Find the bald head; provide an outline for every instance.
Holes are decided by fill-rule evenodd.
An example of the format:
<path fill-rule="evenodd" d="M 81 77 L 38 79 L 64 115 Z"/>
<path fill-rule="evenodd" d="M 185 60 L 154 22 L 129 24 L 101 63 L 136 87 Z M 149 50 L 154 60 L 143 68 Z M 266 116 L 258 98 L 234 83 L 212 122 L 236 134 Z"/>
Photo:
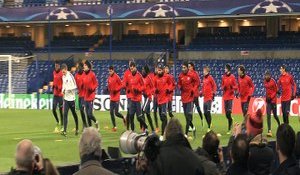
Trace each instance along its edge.
<path fill-rule="evenodd" d="M 84 130 L 80 139 L 79 146 L 80 157 L 82 158 L 83 155 L 88 155 L 93 154 L 93 155 L 101 157 L 102 150 L 101 149 L 101 139 L 97 129 L 93 128 L 94 127 L 89 127 Z"/>
<path fill-rule="evenodd" d="M 33 169 L 34 163 L 34 146 L 32 142 L 33 141 L 27 140 L 29 139 L 25 139 L 21 141 L 17 144 L 16 152 L 15 156 L 17 169 L 25 170 L 30 171 Z"/>

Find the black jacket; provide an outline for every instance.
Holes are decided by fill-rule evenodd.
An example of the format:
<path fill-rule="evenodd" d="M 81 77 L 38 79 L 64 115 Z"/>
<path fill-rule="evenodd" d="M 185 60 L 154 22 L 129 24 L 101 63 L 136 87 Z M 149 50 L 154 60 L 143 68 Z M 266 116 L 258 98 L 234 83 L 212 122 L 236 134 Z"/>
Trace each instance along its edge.
<path fill-rule="evenodd" d="M 163 142 L 161 147 L 160 152 L 156 159 L 152 164 L 149 170 L 148 174 L 153 175 L 204 175 L 203 167 L 200 159 L 197 154 L 195 154 L 186 138 L 181 134 L 180 134 Z"/>
<path fill-rule="evenodd" d="M 8 174 L 9 175 L 31 175 L 29 172 L 25 171 L 12 169 Z"/>
<path fill-rule="evenodd" d="M 272 148 L 269 147 L 266 138 L 265 138 L 261 135 L 257 135 L 256 137 L 251 140 L 250 144 L 248 165 L 249 171 L 256 175 L 266 175 L 271 174 L 272 171 L 271 170 L 273 163 L 274 165 L 275 156 L 273 151 Z"/>
<path fill-rule="evenodd" d="M 226 172 L 226 167 L 224 162 L 217 162 L 219 163 L 214 162 L 209 158 L 211 158 L 207 152 L 207 151 L 200 147 L 198 147 L 195 151 L 196 154 L 198 154 L 203 163 L 202 162 L 205 174 L 206 175 L 214 175 L 225 174 Z"/>
<path fill-rule="evenodd" d="M 299 166 L 294 158 L 288 158 L 288 159 L 281 163 L 280 165 L 273 174 L 274 175 L 300 175 L 300 170 Z"/>
<path fill-rule="evenodd" d="M 245 164 L 233 163 L 228 169 L 226 173 L 226 175 L 253 175 L 252 173 L 248 171 L 248 169 L 247 164 Z"/>

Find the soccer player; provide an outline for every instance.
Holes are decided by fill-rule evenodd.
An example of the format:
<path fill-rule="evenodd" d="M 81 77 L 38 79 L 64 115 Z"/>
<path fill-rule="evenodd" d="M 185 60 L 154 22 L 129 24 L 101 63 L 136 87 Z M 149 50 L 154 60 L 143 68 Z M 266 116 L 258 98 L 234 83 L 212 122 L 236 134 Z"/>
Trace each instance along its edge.
<path fill-rule="evenodd" d="M 160 119 L 162 123 L 161 126 L 161 135 L 164 135 L 165 128 L 167 124 L 167 108 L 171 91 L 173 88 L 173 83 L 169 76 L 164 72 L 164 67 L 162 64 L 158 64 L 157 73 L 157 77 L 154 83 L 155 93 L 157 97 L 157 101 L 159 110 Z"/>
<path fill-rule="evenodd" d="M 96 90 L 98 86 L 98 82 L 94 72 L 90 69 L 92 69 L 92 65 L 87 59 L 84 64 L 84 69 L 83 84 L 84 94 L 85 108 L 87 116 L 89 128 L 90 127 L 92 126 L 92 120 L 95 124 L 95 126 L 99 131 L 99 124 L 95 117 L 93 113 L 93 102 L 95 98 Z"/>
<path fill-rule="evenodd" d="M 108 85 L 108 89 L 110 96 L 110 113 L 111 119 L 113 126 L 112 131 L 115 132 L 117 131 L 116 123 L 115 119 L 115 115 L 119 118 L 123 119 L 124 124 L 126 123 L 125 119 L 121 113 L 119 113 L 119 106 L 120 96 L 120 92 L 122 88 L 122 83 L 120 77 L 115 73 L 114 68 L 113 66 L 110 66 L 109 69 Z"/>
<path fill-rule="evenodd" d="M 267 119 L 268 131 L 267 135 L 268 137 L 272 137 L 271 126 L 271 112 L 273 112 L 274 117 L 279 127 L 280 123 L 279 118 L 278 119 L 277 112 L 277 105 L 276 100 L 277 102 L 277 97 L 276 95 L 278 91 L 278 87 L 276 82 L 271 76 L 271 74 L 268 70 L 265 74 L 264 87 L 265 85 L 266 93 L 267 111 Z"/>
<path fill-rule="evenodd" d="M 228 121 L 228 130 L 227 134 L 231 134 L 231 131 L 233 120 L 231 115 L 232 111 L 233 100 L 234 98 L 235 92 L 237 89 L 237 85 L 235 76 L 232 74 L 231 73 L 231 66 L 228 64 L 226 64 L 225 67 L 225 73 L 222 77 L 222 83 L 223 97 L 225 108 L 226 117 Z"/>
<path fill-rule="evenodd" d="M 279 90 L 280 88 L 281 90 L 281 105 L 283 117 L 283 122 L 287 124 L 289 124 L 289 116 L 291 100 L 292 100 L 295 98 L 296 94 L 296 84 L 295 84 L 293 76 L 286 71 L 286 66 L 284 65 L 283 64 L 280 68 L 281 75 L 278 81 Z"/>
<path fill-rule="evenodd" d="M 79 106 L 81 117 L 83 123 L 83 127 L 82 131 L 87 127 L 86 114 L 85 116 L 84 105 L 84 91 L 83 86 L 84 88 L 83 81 L 84 81 L 83 78 L 84 77 L 83 72 L 84 74 L 83 67 L 83 63 L 81 62 L 79 63 L 78 64 L 78 71 L 75 76 L 75 77 L 78 93 L 79 98 L 78 103 L 79 101 Z"/>
<path fill-rule="evenodd" d="M 194 64 L 193 62 L 189 62 L 188 66 L 189 70 L 193 76 L 194 76 L 197 81 L 195 81 L 194 88 L 194 100 L 193 102 L 196 107 L 198 113 L 200 117 L 202 126 L 203 126 L 203 115 L 201 109 L 200 110 L 199 100 L 200 92 L 199 94 L 200 83 L 201 83 L 199 74 L 195 70 Z"/>
<path fill-rule="evenodd" d="M 204 111 L 204 115 L 206 119 L 208 126 L 208 133 L 211 129 L 211 119 L 212 121 L 211 112 L 211 106 L 214 99 L 217 88 L 216 84 L 213 77 L 210 74 L 210 69 L 208 66 L 204 66 L 203 71 L 204 76 L 203 79 L 203 84 L 201 94 L 204 98 L 204 103 L 203 107 Z"/>
<path fill-rule="evenodd" d="M 143 67 L 142 72 L 143 79 L 144 83 L 144 92 L 143 94 L 144 98 L 143 111 L 142 109 L 143 114 L 143 118 L 145 118 L 144 116 L 146 113 L 147 118 L 151 128 L 152 132 L 155 132 L 152 120 L 150 113 L 150 105 L 152 101 L 153 91 L 154 87 L 154 83 L 149 74 L 150 72 L 150 70 L 148 66 L 147 65 Z"/>
<path fill-rule="evenodd" d="M 242 65 L 241 64 L 238 68 L 238 76 L 239 74 L 238 81 L 238 88 L 239 94 L 237 94 L 236 98 L 240 97 L 241 101 L 241 105 L 244 118 L 244 120 L 242 124 L 242 128 L 245 129 L 245 117 L 248 111 L 249 103 L 254 92 L 255 88 L 255 87 L 251 78 L 247 75 L 246 74 L 246 70 L 244 66 Z"/>
<path fill-rule="evenodd" d="M 142 75 L 137 71 L 136 64 L 133 62 L 130 63 L 130 68 L 132 75 L 129 80 L 128 83 L 128 89 L 131 94 L 132 92 L 131 101 L 131 105 L 129 111 L 129 118 L 132 132 L 135 128 L 134 123 L 134 116 L 136 113 L 137 117 L 137 118 L 141 125 L 143 130 L 146 132 L 147 132 L 147 124 L 146 124 L 142 114 L 141 104 L 142 98 L 142 93 L 144 90 L 144 83 L 142 77 Z"/>
<path fill-rule="evenodd" d="M 128 131 L 129 129 L 129 111 L 131 107 L 131 99 L 132 93 L 130 92 L 129 85 L 129 80 L 132 75 L 131 71 L 130 70 L 130 63 L 133 62 L 134 62 L 132 58 L 130 61 L 129 59 L 129 66 L 128 64 L 129 68 L 124 72 L 122 83 L 124 88 L 125 88 L 127 100 L 127 108 L 126 121 L 126 125 Z"/>
<path fill-rule="evenodd" d="M 71 110 L 75 123 L 76 126 L 75 135 L 78 135 L 79 131 L 78 130 L 78 117 L 75 110 L 75 98 L 77 86 L 76 87 L 76 82 L 73 76 L 68 70 L 68 68 L 66 64 L 62 64 L 63 82 L 62 88 L 62 92 L 64 100 L 64 129 L 62 133 L 62 135 L 66 136 L 67 134 L 68 115 L 69 108 Z"/>
<path fill-rule="evenodd" d="M 174 77 L 168 72 L 170 72 L 169 67 L 167 64 L 164 68 L 164 72 L 169 79 L 171 79 L 168 81 L 172 82 L 171 85 L 172 85 L 170 89 L 169 96 L 168 96 L 169 98 L 167 106 L 167 110 L 169 114 L 169 118 L 170 116 L 171 118 L 175 116 L 173 114 L 172 111 L 172 103 L 173 99 L 174 91 L 176 87 L 176 83 Z"/>
<path fill-rule="evenodd" d="M 62 91 L 62 76 L 63 76 L 62 72 L 60 68 L 60 65 L 58 61 L 56 61 L 55 64 L 55 69 L 53 72 L 53 101 L 52 112 L 54 116 L 57 123 L 57 127 L 56 125 L 54 132 L 57 133 L 59 133 L 61 128 L 63 127 L 63 110 L 62 112 L 63 104 L 63 94 L 61 93 Z M 58 106 L 59 110 L 60 116 L 60 121 L 59 121 L 56 110 Z"/>
<path fill-rule="evenodd" d="M 189 73 L 188 67 L 188 63 L 186 62 L 185 61 L 182 65 L 182 71 L 179 75 L 178 80 L 178 88 L 180 89 L 181 93 L 181 100 L 183 104 L 183 108 L 186 121 L 185 136 L 188 137 L 189 127 L 195 128 L 192 122 L 193 109 L 194 93 L 194 89 L 193 85 L 195 80 L 191 73 Z M 195 129 L 194 131 L 194 137 L 195 135 Z"/>
<path fill-rule="evenodd" d="M 153 111 L 155 124 L 156 128 L 155 130 L 157 130 L 154 132 L 158 133 L 159 131 L 158 123 L 157 112 L 158 107 L 157 100 L 157 96 L 154 92 L 153 97 Z M 154 73 L 150 73 L 149 75 L 150 77 L 153 81 L 154 82 L 155 82 L 157 77 L 158 77 L 157 72 L 157 66 L 155 66 L 155 68 Z"/>

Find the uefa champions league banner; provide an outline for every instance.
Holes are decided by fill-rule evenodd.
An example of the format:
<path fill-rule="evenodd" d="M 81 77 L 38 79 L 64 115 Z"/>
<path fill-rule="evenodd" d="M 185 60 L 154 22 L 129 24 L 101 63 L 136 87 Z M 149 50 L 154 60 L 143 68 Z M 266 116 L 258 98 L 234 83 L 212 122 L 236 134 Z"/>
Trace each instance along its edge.
<path fill-rule="evenodd" d="M 0 108 L 20 109 L 38 109 L 38 103 L 39 105 L 39 109 L 51 109 L 52 107 L 52 95 L 45 94 L 41 94 L 39 97 L 39 101 L 37 95 L 38 94 L 12 94 L 10 97 L 6 94 L 0 94 Z"/>
<path fill-rule="evenodd" d="M 265 98 L 251 98 L 249 105 L 248 112 L 248 113 L 252 113 L 257 111 L 258 109 L 262 109 L 263 115 L 266 115 L 267 104 L 266 103 Z M 290 112 L 290 116 L 300 116 L 300 99 L 295 99 L 291 101 Z M 242 114 L 241 104 L 240 99 L 236 99 L 236 97 L 233 102 L 233 114 Z M 280 98 L 277 98 L 277 113 L 278 115 L 282 115 L 281 106 L 281 102 Z M 222 112 L 224 115 L 225 113 L 224 108 Z"/>
<path fill-rule="evenodd" d="M 104 111 L 108 111 L 110 107 L 110 102 L 109 95 L 97 95 L 94 101 L 94 109 L 97 110 Z M 212 107 L 211 112 L 215 114 L 222 114 L 222 98 L 217 96 L 212 104 Z M 174 96 L 173 99 L 172 106 L 172 110 L 177 113 L 183 113 L 181 98 L 180 96 Z M 127 111 L 127 99 L 125 95 L 121 95 L 120 100 L 120 106 L 119 110 L 122 111 Z M 200 104 L 202 108 L 203 104 L 203 100 L 204 99 L 200 98 Z M 153 103 L 151 103 L 151 110 L 153 106 Z"/>
<path fill-rule="evenodd" d="M 291 13 L 295 13 L 300 12 L 300 4 L 299 0 L 209 0 L 205 1 L 197 1 L 157 3 L 145 3 L 123 4 L 112 4 L 82 5 L 59 7 L 52 6 L 38 7 L 8 8 L 4 7 L 0 8 L 0 22 L 19 21 L 45 21 L 82 20 L 106 20 L 110 18 L 115 19 L 138 19 L 161 18 L 184 17 L 194 17 L 218 15 L 237 15 L 246 14 Z"/>
<path fill-rule="evenodd" d="M 43 94 L 39 95 L 39 100 L 36 94 L 12 94 L 9 99 L 8 94 L 0 94 L 0 108 L 21 109 L 38 109 L 38 103 L 39 105 L 39 109 L 52 109 L 52 103 L 53 95 Z M 96 97 L 94 101 L 94 110 L 99 111 L 109 111 L 110 107 L 110 100 L 109 95 L 96 95 Z M 222 112 L 222 98 L 220 97 L 216 97 L 215 100 L 212 105 L 212 113 L 219 114 L 223 113 Z M 173 99 L 173 104 L 172 108 L 174 112 L 181 113 L 183 113 L 181 98 L 180 96 L 174 96 Z M 127 111 L 127 99 L 125 95 L 121 95 L 120 102 L 120 111 Z M 202 104 L 202 99 L 200 99 L 200 104 Z M 151 109 L 153 105 L 151 102 Z M 78 102 L 77 104 L 77 110 L 78 108 Z"/>
<path fill-rule="evenodd" d="M 36 94 L 12 94 L 9 101 L 8 95 L 4 94 L 0 94 L 0 108 L 23 109 L 38 109 L 38 103 L 39 105 L 39 109 L 48 109 L 46 110 L 52 109 L 52 100 L 53 96 L 46 94 L 41 94 L 38 99 Z M 94 102 L 94 110 L 99 111 L 109 111 L 110 105 L 110 100 L 109 95 L 96 95 Z M 261 108 L 265 116 L 266 113 L 266 103 L 264 98 L 252 98 L 250 102 L 249 108 L 248 112 L 250 113 L 254 112 L 258 109 Z M 211 112 L 214 114 L 225 114 L 224 107 L 224 103 L 221 97 L 215 97 L 214 103 L 213 101 L 212 106 Z M 183 113 L 181 98 L 180 96 L 174 96 L 173 98 L 172 107 L 173 111 L 177 113 Z M 300 116 L 300 99 L 296 99 L 291 102 L 290 115 L 293 116 Z M 237 115 L 241 115 L 242 113 L 240 102 L 240 99 L 234 99 L 233 104 L 233 114 Z M 120 102 L 120 111 L 127 111 L 127 99 L 125 95 L 121 95 Z M 281 116 L 281 107 L 280 100 L 278 97 L 277 102 L 277 113 Z M 201 109 L 203 112 L 203 98 L 200 98 L 200 103 Z M 77 104 L 77 110 L 78 108 L 78 102 Z"/>

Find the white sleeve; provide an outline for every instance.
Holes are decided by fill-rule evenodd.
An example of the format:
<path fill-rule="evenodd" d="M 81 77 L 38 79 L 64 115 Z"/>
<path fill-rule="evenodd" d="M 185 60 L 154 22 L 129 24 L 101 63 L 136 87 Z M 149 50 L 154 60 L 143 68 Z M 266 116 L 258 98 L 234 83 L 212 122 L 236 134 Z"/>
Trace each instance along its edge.
<path fill-rule="evenodd" d="M 70 72 L 69 74 L 69 90 L 73 90 L 77 89 L 76 81 L 75 80 L 72 74 Z"/>
<path fill-rule="evenodd" d="M 66 77 L 63 76 L 62 79 L 63 83 L 62 84 L 62 92 L 63 94 L 66 89 L 66 80 L 65 82 Z"/>

